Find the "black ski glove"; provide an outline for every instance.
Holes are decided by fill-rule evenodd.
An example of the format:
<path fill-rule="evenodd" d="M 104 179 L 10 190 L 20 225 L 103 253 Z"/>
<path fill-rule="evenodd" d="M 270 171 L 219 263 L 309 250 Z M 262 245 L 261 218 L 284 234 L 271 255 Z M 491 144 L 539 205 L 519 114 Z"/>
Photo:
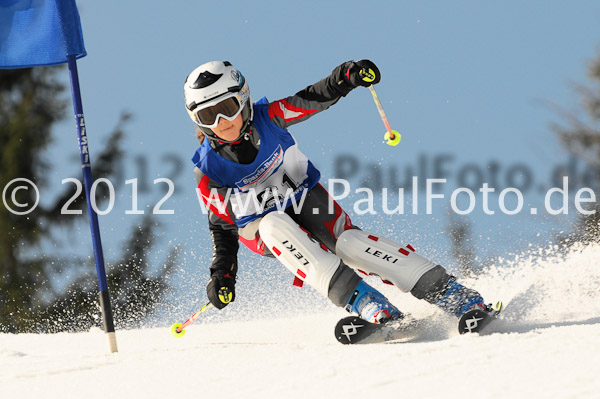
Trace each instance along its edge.
<path fill-rule="evenodd" d="M 235 299 L 235 277 L 233 277 L 228 273 L 221 271 L 217 271 L 212 274 L 207 286 L 207 295 L 210 302 L 218 309 L 222 309 Z"/>
<path fill-rule="evenodd" d="M 362 86 L 365 87 L 379 83 L 381 77 L 380 72 L 376 65 L 371 60 L 361 60 L 359 61 L 347 63 L 347 69 L 343 71 L 343 75 L 347 82 L 351 84 L 354 87 Z"/>

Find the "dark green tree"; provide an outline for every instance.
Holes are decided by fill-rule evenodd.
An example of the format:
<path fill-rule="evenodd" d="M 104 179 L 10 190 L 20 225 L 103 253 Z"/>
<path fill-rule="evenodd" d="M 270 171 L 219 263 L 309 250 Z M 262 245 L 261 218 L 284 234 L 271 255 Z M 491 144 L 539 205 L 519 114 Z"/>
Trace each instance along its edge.
<path fill-rule="evenodd" d="M 67 199 L 72 198 L 74 187 L 66 185 L 63 192 L 48 205 L 38 207 L 28 215 L 17 215 L 0 204 L 0 331 L 8 332 L 82 330 L 100 324 L 97 307 L 97 283 L 93 263 L 67 254 L 58 259 L 44 255 L 41 248 L 44 242 L 56 240 L 57 228 L 72 228 L 77 225 L 87 224 L 86 203 L 83 193 L 68 208 L 84 210 L 82 215 L 61 215 L 61 209 Z M 23 178 L 31 180 L 41 189 L 45 188 L 46 176 L 52 164 L 44 159 L 45 151 L 52 142 L 52 126 L 66 117 L 69 101 L 65 97 L 65 88 L 56 78 L 57 72 L 66 73 L 64 66 L 26 69 L 0 70 L 0 188 L 4 188 L 12 179 Z M 113 298 L 117 325 L 130 326 L 139 321 L 152 310 L 167 288 L 165 281 L 176 257 L 176 250 L 171 251 L 164 266 L 150 278 L 152 266 L 148 258 L 154 244 L 155 222 L 151 216 L 146 216 L 140 224 L 132 227 L 125 250 L 108 278 Z M 105 146 L 92 161 L 94 178 L 116 176 L 124 156 L 121 148 L 124 135 L 123 126 L 130 116 L 123 113 L 117 126 L 110 135 Z M 57 292 L 49 281 L 59 273 L 74 267 L 80 267 L 87 262 L 90 272 L 80 277 L 65 289 Z M 33 190 L 18 190 L 15 199 L 20 203 L 34 203 Z M 96 195 L 99 205 L 107 196 L 106 187 L 99 185 Z M 81 180 L 80 168 L 74 166 L 73 176 Z M 112 268 L 107 260 L 107 271 Z"/>
<path fill-rule="evenodd" d="M 160 301 L 168 289 L 167 279 L 177 259 L 177 248 L 170 251 L 162 267 L 154 275 L 150 274 L 152 249 L 156 239 L 157 224 L 150 215 L 146 215 L 139 226 L 134 227 L 135 232 L 124 243 L 121 258 L 115 262 L 110 262 L 107 268 L 111 270 L 107 279 L 117 327 L 128 328 L 139 326 Z M 93 326 L 100 326 L 101 316 L 97 301 L 97 282 L 93 262 L 87 262 L 89 273 L 80 276 L 65 292 L 56 294 L 52 303 L 43 310 L 40 317 L 40 322 L 36 323 L 34 331 L 46 331 L 50 332 L 87 330 Z"/>
<path fill-rule="evenodd" d="M 600 174 L 600 52 L 589 65 L 588 70 L 589 86 L 578 85 L 574 88 L 580 97 L 581 110 L 575 111 L 566 111 L 561 108 L 557 108 L 566 124 L 553 124 L 552 128 L 559 138 L 561 143 L 570 153 L 574 155 L 593 171 L 596 178 L 595 185 L 592 189 L 597 193 Z M 596 197 L 595 205 L 588 210 L 596 212 L 590 215 L 580 215 L 575 222 L 570 236 L 562 237 L 563 243 L 570 243 L 581 242 L 585 243 L 600 242 L 600 197 Z"/>
<path fill-rule="evenodd" d="M 475 272 L 475 252 L 470 242 L 472 237 L 471 228 L 471 223 L 465 218 L 461 218 L 453 213 L 450 213 L 449 218 L 449 224 L 447 229 L 452 248 L 452 254 L 457 263 L 458 269 L 461 275 L 465 277 L 472 276 Z"/>
<path fill-rule="evenodd" d="M 55 80 L 55 73 L 58 68 L 39 68 L 37 69 L 0 70 L 0 187 L 4 188 L 12 180 L 18 178 L 27 178 L 43 188 L 44 184 L 43 175 L 49 165 L 40 155 L 51 142 L 51 126 L 65 116 L 66 101 L 57 95 L 65 88 Z M 38 221 L 39 213 L 35 212 L 26 217 L 15 215 L 2 205 L 0 212 L 0 262 L 1 271 L 0 292 L 0 323 L 4 331 L 18 329 L 21 324 L 18 320 L 25 310 L 31 309 L 36 290 L 42 282 L 44 271 L 44 263 L 39 260 L 21 260 L 23 250 L 39 243 L 46 229 Z M 33 203 L 34 199 L 32 190 L 18 190 L 16 199 L 21 203 Z"/>

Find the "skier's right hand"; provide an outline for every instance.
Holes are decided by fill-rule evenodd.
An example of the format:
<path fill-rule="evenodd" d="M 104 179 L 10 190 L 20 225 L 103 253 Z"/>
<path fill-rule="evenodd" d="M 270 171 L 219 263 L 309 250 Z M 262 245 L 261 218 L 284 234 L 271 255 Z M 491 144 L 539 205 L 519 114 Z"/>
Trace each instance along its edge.
<path fill-rule="evenodd" d="M 207 295 L 210 302 L 218 309 L 222 309 L 235 299 L 235 277 L 233 277 L 228 273 L 221 271 L 217 271 L 212 274 L 207 286 Z"/>

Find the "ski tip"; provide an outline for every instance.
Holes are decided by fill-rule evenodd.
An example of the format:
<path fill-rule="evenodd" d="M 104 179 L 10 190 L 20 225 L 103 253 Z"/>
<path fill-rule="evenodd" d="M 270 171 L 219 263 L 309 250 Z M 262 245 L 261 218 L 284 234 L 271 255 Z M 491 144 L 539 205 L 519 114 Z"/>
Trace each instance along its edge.
<path fill-rule="evenodd" d="M 503 305 L 502 301 L 498 301 L 492 308 L 488 307 L 487 310 L 479 309 L 474 309 L 467 312 L 461 316 L 459 320 L 458 329 L 460 334 L 471 333 L 479 333 L 491 322 L 497 318 L 502 309 Z"/>
<path fill-rule="evenodd" d="M 334 331 L 335 335 L 337 341 L 345 345 L 353 344 L 358 342 L 360 337 L 362 336 L 361 331 L 367 324 L 368 322 L 358 317 L 354 316 L 350 316 L 342 319 L 337 323 Z"/>
<path fill-rule="evenodd" d="M 498 301 L 494 307 L 493 306 L 493 310 L 497 313 L 498 313 L 502 310 L 503 306 L 503 302 L 502 301 Z"/>

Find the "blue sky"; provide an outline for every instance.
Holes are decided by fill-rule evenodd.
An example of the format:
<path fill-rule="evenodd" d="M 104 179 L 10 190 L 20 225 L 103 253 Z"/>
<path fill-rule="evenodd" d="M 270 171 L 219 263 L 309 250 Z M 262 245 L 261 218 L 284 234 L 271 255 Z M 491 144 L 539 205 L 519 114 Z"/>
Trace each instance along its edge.
<path fill-rule="evenodd" d="M 172 176 L 178 191 L 163 207 L 175 210 L 175 214 L 158 217 L 166 232 L 162 247 L 169 248 L 168 240 L 181 243 L 191 252 L 184 254 L 183 266 L 211 262 L 206 217 L 200 213 L 189 159 L 197 146 L 193 125 L 183 108 L 183 81 L 196 66 L 211 60 L 229 60 L 243 72 L 249 82 L 254 101 L 266 95 L 271 101 L 291 94 L 328 75 L 333 68 L 346 60 L 368 58 L 379 65 L 384 79 L 376 88 L 393 128 L 403 133 L 402 143 L 395 148 L 382 144 L 384 129 L 368 90 L 357 89 L 327 112 L 291 129 L 304 151 L 323 172 L 324 180 L 334 176 L 336 156 L 345 155 L 360 160 L 360 172 L 350 181 L 355 189 L 374 163 L 386 179 L 393 171 L 404 173 L 405 167 L 418 165 L 420 158 L 448 154 L 453 157 L 447 168 L 453 179 L 464 165 L 472 164 L 485 171 L 491 162 L 499 163 L 502 177 L 512 165 L 525 164 L 541 184 L 547 184 L 552 168 L 568 160 L 548 126 L 561 120 L 548 104 L 577 109 L 577 98 L 572 89 L 572 82 L 585 83 L 586 65 L 600 49 L 600 5 L 593 1 L 558 2 L 534 1 L 335 2 L 331 1 L 180 2 L 104 1 L 77 0 L 88 56 L 78 62 L 92 161 L 123 109 L 133 113 L 134 119 L 126 126 L 129 157 L 122 180 L 141 177 L 139 167 L 144 164 L 148 179 Z M 471 216 L 479 252 L 486 256 L 520 250 L 532 243 L 541 244 L 554 232 L 568 228 L 569 218 L 543 215 L 487 216 L 478 213 Z M 432 215 L 358 216 L 353 219 L 366 229 L 415 243 L 442 261 L 450 261 L 445 230 L 447 224 L 446 207 L 441 205 Z M 70 119 L 56 127 L 56 141 L 47 156 L 55 162 L 49 186 L 59 187 L 62 179 L 78 172 L 76 134 Z M 120 251 L 124 228 L 137 220 L 123 211 L 130 208 L 129 187 L 117 182 L 116 210 L 100 219 L 107 258 Z M 162 194 L 151 186 L 148 194 L 139 196 L 140 204 L 154 204 Z M 72 241 L 87 251 L 88 234 L 83 227 Z M 525 203 L 541 204 L 539 193 L 525 197 Z M 175 170 L 176 160 L 184 166 Z M 349 209 L 352 202 L 342 202 Z"/>

